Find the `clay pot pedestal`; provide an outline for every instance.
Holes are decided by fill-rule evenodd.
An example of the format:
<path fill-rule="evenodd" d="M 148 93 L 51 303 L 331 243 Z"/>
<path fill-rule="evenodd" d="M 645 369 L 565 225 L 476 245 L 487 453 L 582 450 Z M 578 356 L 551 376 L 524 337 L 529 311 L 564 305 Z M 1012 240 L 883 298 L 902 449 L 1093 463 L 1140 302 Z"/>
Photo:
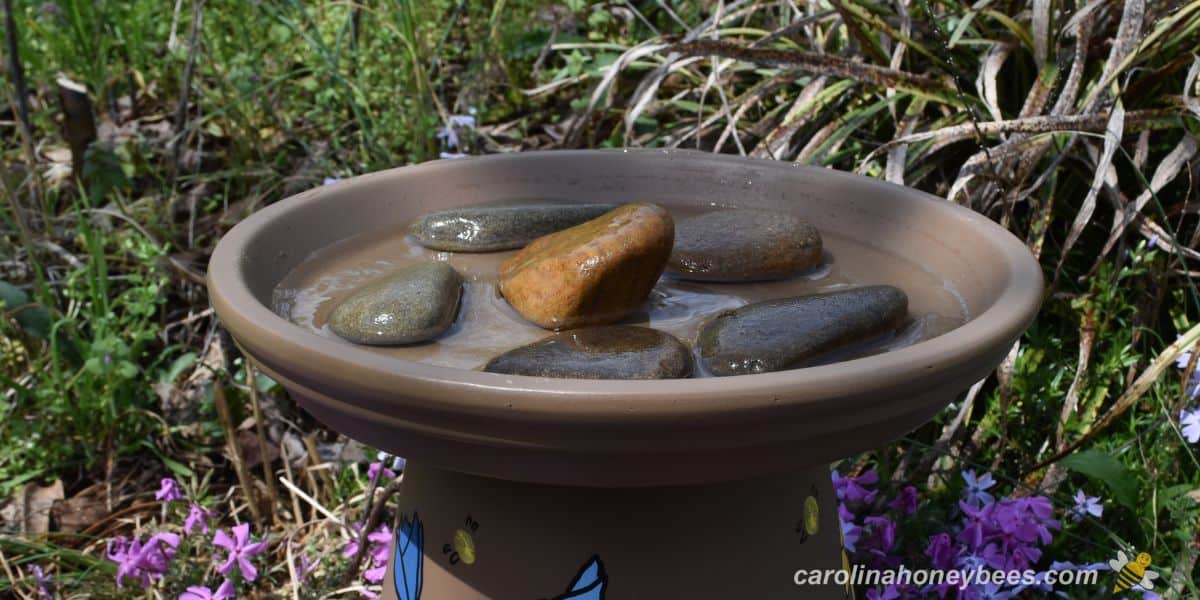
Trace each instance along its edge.
<path fill-rule="evenodd" d="M 846 598 L 842 585 L 797 586 L 796 571 L 842 568 L 841 536 L 827 463 L 890 442 L 924 422 L 997 365 L 1034 317 L 1042 295 L 1042 271 L 1021 242 L 981 215 L 914 190 L 831 170 L 683 151 L 549 151 L 437 162 L 368 175 L 304 193 L 261 210 L 232 229 L 217 247 L 208 269 L 213 307 L 244 352 L 320 421 L 367 444 L 408 458 L 384 597 L 411 600 Z M 897 351 L 818 367 L 750 376 L 645 382 L 546 379 L 445 368 L 396 359 L 301 329 L 270 311 L 272 289 L 290 270 L 317 250 L 360 233 L 398 230 L 423 212 L 508 198 L 560 198 L 578 202 L 654 201 L 666 205 L 733 205 L 795 211 L 823 230 L 864 242 L 918 264 L 960 296 L 970 319 L 954 331 Z M 879 282 L 907 287 L 882 272 Z"/>

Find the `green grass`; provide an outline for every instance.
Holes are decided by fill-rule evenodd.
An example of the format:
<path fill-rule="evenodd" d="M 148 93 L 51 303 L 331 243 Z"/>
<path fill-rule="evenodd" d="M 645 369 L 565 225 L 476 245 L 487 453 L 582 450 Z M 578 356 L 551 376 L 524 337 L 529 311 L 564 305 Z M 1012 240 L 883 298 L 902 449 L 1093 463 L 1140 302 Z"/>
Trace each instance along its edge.
<path fill-rule="evenodd" d="M 469 153 L 564 147 L 687 147 L 826 166 L 911 185 L 980 211 L 1025 240 L 1044 265 L 1049 287 L 1042 312 L 1006 368 L 904 440 L 842 464 L 843 472 L 872 467 L 918 486 L 931 507 L 953 506 L 962 467 L 991 470 L 1007 493 L 1043 493 L 1065 508 L 1076 489 L 1107 498 L 1105 517 L 1071 526 L 1047 553 L 1079 562 L 1107 560 L 1118 547 L 1146 549 L 1180 596 L 1196 595 L 1195 547 L 1200 541 L 1200 448 L 1181 437 L 1178 412 L 1195 404 L 1184 388 L 1189 373 L 1171 363 L 1172 343 L 1200 321 L 1200 296 L 1195 287 L 1198 220 L 1195 197 L 1200 2 L 1150 3 L 1135 35 L 1117 36 L 1137 20 L 1117 2 L 1089 3 L 1090 17 L 1063 3 L 996 3 L 848 1 L 805 3 L 709 3 L 410 0 L 204 3 L 198 40 L 191 40 L 193 4 L 156 1 L 14 0 L 14 14 L 29 93 L 34 157 L 22 146 L 9 79 L 0 106 L 0 281 L 6 319 L 0 321 L 0 377 L 9 392 L 0 401 L 0 498 L 12 498 L 29 484 L 63 480 L 69 498 L 97 482 L 116 486 L 117 510 L 148 500 L 162 475 L 193 480 L 211 506 L 247 517 L 245 493 L 234 472 L 213 389 L 225 391 L 234 427 L 251 415 L 255 397 L 319 446 L 333 439 L 268 381 L 256 380 L 253 399 L 242 364 L 209 312 L 202 282 L 204 263 L 218 237 L 252 210 L 334 178 L 432 159 L 447 149 L 436 135 L 452 115 L 474 113 L 481 127 L 460 132 Z M 354 469 L 285 473 L 278 462 L 273 477 L 248 469 L 283 519 L 267 527 L 273 535 L 301 540 L 325 567 L 312 595 L 340 589 L 342 528 L 277 484 L 271 498 L 265 481 L 287 476 L 318 504 L 347 522 L 364 518 L 365 481 Z M 0 591 L 29 590 L 28 565 L 47 564 L 67 594 L 113 595 L 111 563 L 101 560 L 106 538 L 168 525 L 156 508 L 128 513 L 86 536 L 0 537 L 0 554 L 20 571 L 13 583 L 0 576 Z M 100 129 L 76 182 L 68 174 L 56 80 L 61 74 L 86 85 Z M 182 421 L 162 413 L 158 391 L 183 393 L 194 410 Z M 290 595 L 291 577 L 276 570 L 256 589 Z M 917 524 L 903 538 L 917 556 L 928 525 Z M 1126 115 L 1119 133 L 1105 140 L 1118 108 Z M 214 343 L 228 353 L 223 361 L 204 362 Z"/>

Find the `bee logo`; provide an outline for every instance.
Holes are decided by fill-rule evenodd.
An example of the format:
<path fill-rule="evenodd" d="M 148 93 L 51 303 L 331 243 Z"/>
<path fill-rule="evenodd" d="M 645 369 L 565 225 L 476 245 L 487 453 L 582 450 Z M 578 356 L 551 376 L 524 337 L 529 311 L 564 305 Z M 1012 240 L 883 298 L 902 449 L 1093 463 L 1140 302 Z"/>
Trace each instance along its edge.
<path fill-rule="evenodd" d="M 1151 563 L 1151 558 L 1149 554 L 1144 552 L 1138 554 L 1134 560 L 1130 561 L 1128 557 L 1123 551 L 1119 551 L 1116 559 L 1110 560 L 1108 564 L 1112 570 L 1118 572 L 1117 581 L 1113 589 L 1113 593 L 1127 591 L 1136 586 L 1148 591 L 1154 588 L 1153 581 L 1159 574 L 1148 569 Z"/>

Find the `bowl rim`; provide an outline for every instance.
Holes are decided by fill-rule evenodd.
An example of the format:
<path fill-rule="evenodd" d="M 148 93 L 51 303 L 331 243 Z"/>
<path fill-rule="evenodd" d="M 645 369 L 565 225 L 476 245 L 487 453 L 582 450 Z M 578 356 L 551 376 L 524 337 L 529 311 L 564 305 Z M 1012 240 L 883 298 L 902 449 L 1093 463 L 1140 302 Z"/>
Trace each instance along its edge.
<path fill-rule="evenodd" d="M 211 302 L 222 323 L 251 358 L 273 372 L 313 390 L 337 386 L 337 400 L 369 410 L 418 410 L 427 415 L 467 415 L 493 417 L 533 424 L 626 422 L 634 412 L 640 422 L 685 424 L 689 419 L 753 413 L 766 419 L 773 410 L 802 407 L 807 412 L 843 411 L 867 406 L 845 400 L 869 398 L 924 380 L 936 372 L 960 373 L 1012 344 L 1032 322 L 1043 298 L 1043 271 L 1023 242 L 985 216 L 925 192 L 860 175 L 813 166 L 685 150 L 636 149 L 538 151 L 434 161 L 362 175 L 285 198 L 246 217 L 225 234 L 210 257 L 207 279 Z M 384 356 L 361 347 L 316 335 L 284 319 L 256 298 L 246 281 L 246 248 L 256 237 L 269 231 L 273 218 L 328 199 L 326 191 L 425 170 L 458 169 L 472 165 L 532 160 L 567 153 L 582 159 L 613 154 L 666 156 L 675 160 L 713 161 L 724 164 L 752 162 L 763 168 L 796 168 L 810 176 L 841 179 L 930 204 L 929 209 L 947 212 L 975 229 L 972 243 L 987 243 L 1006 267 L 1006 283 L 988 308 L 952 331 L 902 349 L 820 366 L 751 375 L 651 381 L 563 379 L 501 374 L 432 365 Z"/>

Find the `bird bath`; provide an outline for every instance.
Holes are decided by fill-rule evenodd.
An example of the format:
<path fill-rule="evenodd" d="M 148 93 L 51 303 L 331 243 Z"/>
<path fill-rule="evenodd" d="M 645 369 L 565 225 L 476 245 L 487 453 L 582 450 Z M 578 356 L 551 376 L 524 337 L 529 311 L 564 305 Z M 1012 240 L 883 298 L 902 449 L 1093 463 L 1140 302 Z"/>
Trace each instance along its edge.
<path fill-rule="evenodd" d="M 797 587 L 796 570 L 842 569 L 841 535 L 827 463 L 892 441 L 923 423 L 999 363 L 1036 314 L 1042 291 L 1041 269 L 1020 241 L 981 215 L 919 191 L 833 170 L 685 151 L 606 150 L 538 152 L 433 162 L 354 178 L 281 201 L 250 216 L 222 238 L 209 265 L 209 288 L 215 310 L 246 355 L 314 416 L 348 436 L 408 459 L 399 500 L 400 517 L 383 596 L 402 600 L 762 598 L 843 598 L 848 592 L 838 584 Z M 581 203 L 646 201 L 683 211 L 723 206 L 771 209 L 803 216 L 827 237 L 832 270 L 858 283 L 887 283 L 907 291 L 912 312 L 953 297 L 958 321 L 910 345 L 835 363 L 763 374 L 652 381 L 553 379 L 481 372 L 457 361 L 468 356 L 357 346 L 277 315 L 277 287 L 331 248 L 352 257 L 355 240 L 394 238 L 423 212 L 506 200 L 550 198 Z M 467 278 L 487 282 L 467 268 Z"/>

